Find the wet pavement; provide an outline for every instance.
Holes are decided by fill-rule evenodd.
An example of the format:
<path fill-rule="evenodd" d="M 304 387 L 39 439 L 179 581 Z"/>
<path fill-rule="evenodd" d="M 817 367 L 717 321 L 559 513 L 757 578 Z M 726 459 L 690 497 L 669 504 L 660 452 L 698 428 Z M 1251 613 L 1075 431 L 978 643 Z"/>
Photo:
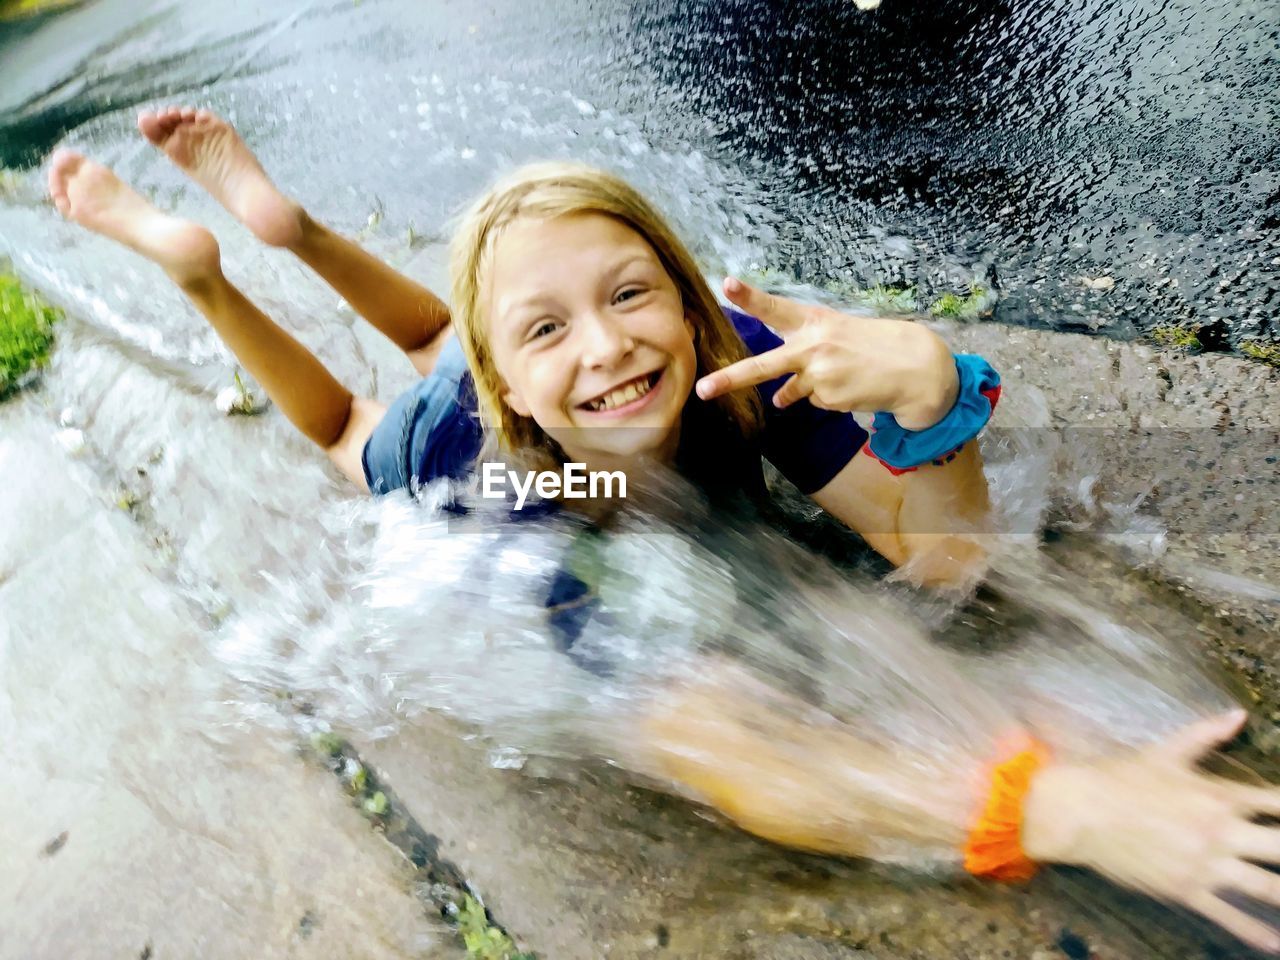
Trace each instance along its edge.
<path fill-rule="evenodd" d="M 1268 0 L 1207 4 L 1179 0 L 893 3 L 866 14 L 850 3 L 697 2 L 411 3 L 392 1 L 300 2 L 271 7 L 235 2 L 208 9 L 160 3 L 124 8 L 97 2 L 63 18 L 84 20 L 44 39 L 32 26 L 1 26 L 0 165 L 33 164 L 63 133 L 102 114 L 161 99 L 208 101 L 232 113 L 256 137 L 276 139 L 322 193 L 329 184 L 380 199 L 391 222 L 433 230 L 500 167 L 539 157 L 571 155 L 617 167 L 662 198 L 688 233 L 731 268 L 758 266 L 816 286 L 913 285 L 925 303 L 975 284 L 998 289 L 997 321 L 1128 337 L 1162 326 L 1191 325 L 1209 350 L 1277 338 L 1272 319 L 1280 299 L 1280 15 Z"/>

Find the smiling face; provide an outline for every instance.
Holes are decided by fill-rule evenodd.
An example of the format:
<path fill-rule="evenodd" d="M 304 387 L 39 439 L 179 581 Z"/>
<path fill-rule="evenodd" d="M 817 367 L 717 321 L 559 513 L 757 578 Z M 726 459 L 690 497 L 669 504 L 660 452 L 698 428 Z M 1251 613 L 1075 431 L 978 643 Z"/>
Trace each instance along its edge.
<path fill-rule="evenodd" d="M 531 418 L 561 447 L 570 461 L 587 463 L 590 469 L 623 469 L 644 456 L 671 462 L 678 444 L 681 414 L 693 387 L 697 365 L 691 324 L 677 289 L 652 247 L 636 231 L 608 215 L 585 213 L 545 219 L 518 218 L 508 226 L 494 245 L 486 294 L 487 337 L 502 384 L 502 401 L 520 416 Z"/>

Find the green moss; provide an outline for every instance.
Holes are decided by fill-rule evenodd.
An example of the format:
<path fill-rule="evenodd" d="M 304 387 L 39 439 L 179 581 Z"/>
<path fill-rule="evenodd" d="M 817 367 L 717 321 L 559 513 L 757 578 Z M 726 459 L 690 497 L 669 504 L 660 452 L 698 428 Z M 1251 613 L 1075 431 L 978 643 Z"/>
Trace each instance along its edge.
<path fill-rule="evenodd" d="M 865 297 L 870 306 L 880 312 L 903 313 L 915 313 L 919 308 L 917 293 L 915 286 L 876 285 L 865 292 Z"/>
<path fill-rule="evenodd" d="M 982 285 L 974 284 L 970 286 L 968 294 L 963 296 L 949 292 L 942 295 L 930 306 L 930 313 L 936 316 L 955 319 L 972 319 L 990 314 L 995 299 L 990 291 Z"/>
<path fill-rule="evenodd" d="M 965 299 L 953 293 L 948 292 L 931 306 L 930 312 L 938 316 L 957 317 L 962 313 L 965 303 Z"/>
<path fill-rule="evenodd" d="M 323 757 L 330 758 L 339 756 L 342 752 L 344 745 L 342 738 L 331 732 L 313 733 L 311 743 L 314 750 Z"/>
<path fill-rule="evenodd" d="M 864 307 L 879 313 L 915 313 L 918 309 L 917 292 L 915 286 L 886 285 L 876 284 L 869 288 L 862 288 L 852 283 L 843 281 L 835 281 L 825 284 L 823 288 L 842 302 L 850 305 Z"/>
<path fill-rule="evenodd" d="M 12 393 L 29 372 L 46 364 L 53 344 L 53 326 L 60 318 L 60 313 L 35 295 L 24 289 L 16 277 L 0 272 L 0 400 Z"/>
<path fill-rule="evenodd" d="M 914 314 L 927 309 L 914 285 L 877 284 L 864 288 L 851 281 L 837 279 L 821 284 L 822 289 L 841 304 L 865 308 L 880 314 Z M 973 319 L 990 314 L 996 298 L 993 290 L 978 284 L 972 284 L 967 294 L 945 293 L 927 307 L 928 312 L 936 316 L 959 319 Z M 767 270 L 747 271 L 741 275 L 743 280 L 763 289 L 775 289 L 798 285 L 795 278 L 779 271 Z"/>
<path fill-rule="evenodd" d="M 1197 330 L 1184 325 L 1167 324 L 1155 327 L 1151 332 L 1152 338 L 1160 345 L 1187 350 L 1199 350 L 1203 347 L 1197 337 Z"/>
<path fill-rule="evenodd" d="M 490 925 L 486 909 L 473 896 L 466 895 L 461 906 L 456 908 L 455 923 L 470 957 L 480 960 L 534 960 L 533 955 L 519 952 L 508 935 L 495 926 Z"/>
<path fill-rule="evenodd" d="M 1280 344 L 1270 344 L 1257 341 L 1243 341 L 1240 345 L 1241 352 L 1247 356 L 1272 366 L 1280 367 Z"/>
<path fill-rule="evenodd" d="M 368 785 L 368 774 L 366 769 L 362 766 L 357 766 L 351 775 L 348 781 L 348 787 L 353 793 L 362 794 L 366 789 Z M 385 796 L 378 794 L 379 796 L 383 796 L 385 802 Z"/>

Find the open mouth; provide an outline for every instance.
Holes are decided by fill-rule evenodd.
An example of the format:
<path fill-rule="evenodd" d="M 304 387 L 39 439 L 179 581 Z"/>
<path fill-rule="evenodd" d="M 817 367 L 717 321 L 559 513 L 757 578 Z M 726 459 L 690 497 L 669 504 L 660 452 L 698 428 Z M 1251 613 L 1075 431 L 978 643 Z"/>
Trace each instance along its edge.
<path fill-rule="evenodd" d="M 662 378 L 663 370 L 657 370 L 627 382 L 594 399 L 579 405 L 579 409 L 591 412 L 610 412 L 636 403 L 648 395 Z"/>

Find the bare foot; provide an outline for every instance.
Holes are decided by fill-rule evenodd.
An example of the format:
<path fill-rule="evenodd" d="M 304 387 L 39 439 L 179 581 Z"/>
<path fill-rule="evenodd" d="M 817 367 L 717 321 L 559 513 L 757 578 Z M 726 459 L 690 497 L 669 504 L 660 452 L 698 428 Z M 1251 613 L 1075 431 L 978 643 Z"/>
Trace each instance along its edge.
<path fill-rule="evenodd" d="M 213 196 L 263 242 L 273 246 L 290 247 L 301 240 L 303 208 L 285 196 L 271 182 L 256 158 L 229 123 L 209 111 L 186 107 L 141 113 L 138 118 L 138 127 L 144 136 Z"/>
<path fill-rule="evenodd" d="M 220 272 L 219 248 L 213 234 L 197 224 L 163 213 L 121 181 L 111 170 L 70 150 L 60 149 L 51 158 L 48 181 L 51 198 L 63 216 L 129 247 L 159 265 L 179 284 L 198 281 Z"/>

